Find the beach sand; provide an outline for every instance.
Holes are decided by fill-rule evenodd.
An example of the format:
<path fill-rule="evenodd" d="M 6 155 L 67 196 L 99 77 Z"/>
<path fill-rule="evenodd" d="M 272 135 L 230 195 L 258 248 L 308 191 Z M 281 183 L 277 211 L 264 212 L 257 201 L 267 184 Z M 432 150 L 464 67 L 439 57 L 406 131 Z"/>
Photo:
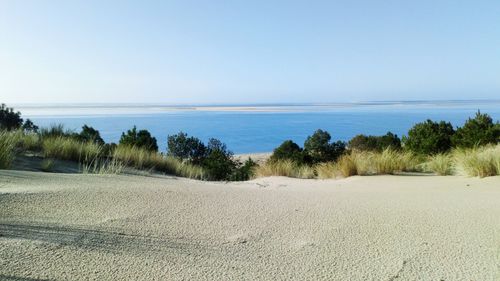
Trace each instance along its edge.
<path fill-rule="evenodd" d="M 420 176 L 385 176 L 355 177 L 339 180 L 302 180 L 276 177 L 236 183 L 218 183 L 159 176 L 151 176 L 56 174 L 22 171 L 0 171 L 0 280 L 483 280 L 500 280 L 500 177 L 483 178 Z"/>

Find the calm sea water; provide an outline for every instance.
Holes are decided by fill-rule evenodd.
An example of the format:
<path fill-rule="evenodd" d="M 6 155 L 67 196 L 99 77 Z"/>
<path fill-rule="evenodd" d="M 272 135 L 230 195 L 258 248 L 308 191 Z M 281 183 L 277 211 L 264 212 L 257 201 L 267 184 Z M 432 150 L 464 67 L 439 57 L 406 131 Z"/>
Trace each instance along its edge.
<path fill-rule="evenodd" d="M 346 141 L 359 133 L 379 135 L 390 131 L 400 136 L 406 133 L 413 124 L 428 119 L 449 121 L 455 126 L 461 126 L 469 116 L 473 116 L 478 109 L 489 114 L 496 120 L 500 120 L 500 101 L 487 101 L 483 102 L 418 102 L 386 104 L 348 104 L 324 106 L 294 106 L 256 107 L 249 109 L 228 108 L 236 111 L 229 111 L 225 108 L 201 108 L 195 109 L 187 107 L 135 106 L 85 106 L 81 105 L 63 106 L 17 106 L 25 118 L 30 118 L 41 127 L 62 122 L 68 129 L 79 130 L 84 123 L 99 130 L 103 138 L 109 142 L 117 142 L 122 132 L 135 125 L 140 129 L 147 129 L 156 137 L 161 150 L 165 150 L 167 136 L 182 131 L 206 141 L 213 136 L 225 142 L 234 153 L 269 152 L 284 140 L 291 139 L 300 144 L 315 130 L 320 128 L 329 131 L 333 139 Z"/>

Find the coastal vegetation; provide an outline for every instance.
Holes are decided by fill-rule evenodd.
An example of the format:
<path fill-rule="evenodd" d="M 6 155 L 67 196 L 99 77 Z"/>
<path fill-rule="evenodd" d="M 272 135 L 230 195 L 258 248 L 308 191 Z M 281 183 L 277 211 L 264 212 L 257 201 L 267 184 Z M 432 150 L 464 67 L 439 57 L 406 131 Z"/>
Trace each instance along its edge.
<path fill-rule="evenodd" d="M 61 125 L 39 128 L 29 118 L 25 121 L 21 118 L 21 114 L 6 106 L 0 105 L 0 169 L 10 168 L 18 155 L 33 155 L 44 158 L 39 168 L 44 171 L 52 171 L 57 160 L 76 161 L 83 173 L 110 174 L 129 172 L 136 170 L 167 174 L 203 180 L 226 181 L 240 181 L 263 176 L 282 176 L 300 178 L 318 178 L 322 179 L 366 175 L 395 174 L 405 172 L 434 173 L 440 175 L 461 175 L 482 177 L 500 175 L 500 124 L 487 115 L 478 111 L 474 117 L 468 119 L 462 127 L 454 128 L 449 122 L 428 120 L 414 125 L 402 139 L 390 132 L 380 136 L 366 135 L 357 135 L 348 141 L 333 140 L 329 132 L 319 129 L 307 138 L 302 147 L 291 140 L 287 140 L 277 147 L 265 163 L 258 164 L 250 158 L 242 163 L 224 143 L 217 139 L 210 139 L 206 142 L 182 132 L 167 137 L 166 153 L 159 152 L 158 140 L 146 130 L 139 130 L 135 127 L 123 133 L 118 144 L 106 143 L 98 130 L 85 124 L 79 132 L 67 130 Z"/>

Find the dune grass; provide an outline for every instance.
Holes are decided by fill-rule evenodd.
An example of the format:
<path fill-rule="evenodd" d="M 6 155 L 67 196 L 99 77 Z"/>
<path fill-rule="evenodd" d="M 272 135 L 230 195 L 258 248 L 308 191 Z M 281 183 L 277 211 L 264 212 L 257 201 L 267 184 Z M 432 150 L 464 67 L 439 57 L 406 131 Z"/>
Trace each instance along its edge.
<path fill-rule="evenodd" d="M 434 155 L 428 157 L 428 161 L 422 164 L 421 165 L 422 170 L 426 172 L 432 172 L 442 176 L 446 175 L 450 175 L 454 174 L 454 169 L 455 163 L 451 154 L 447 153 L 443 153 Z"/>
<path fill-rule="evenodd" d="M 353 151 L 343 155 L 335 162 L 320 163 L 314 166 L 299 165 L 289 160 L 268 162 L 257 168 L 257 176 L 261 177 L 268 176 L 285 176 L 299 178 L 318 178 L 322 179 L 342 177 L 348 177 L 356 175 L 372 175 L 393 174 L 398 172 L 411 171 L 416 170 L 420 160 L 414 154 L 397 150 L 387 149 L 381 152 Z"/>
<path fill-rule="evenodd" d="M 336 178 L 339 174 L 338 168 L 337 170 L 336 168 L 336 164 L 333 162 L 326 162 L 328 163 L 323 163 L 317 164 L 314 168 L 317 178 L 321 179 L 325 179 Z"/>
<path fill-rule="evenodd" d="M 23 151 L 31 151 L 35 152 L 36 151 L 40 151 L 42 148 L 40 135 L 36 133 L 27 133 L 19 132 L 20 135 L 17 146 Z"/>
<path fill-rule="evenodd" d="M 456 168 L 458 174 L 476 177 L 483 177 L 500 175 L 500 144 L 492 145 L 468 149 L 457 149 L 452 152 L 453 161 L 455 162 Z"/>
<path fill-rule="evenodd" d="M 48 158 L 43 160 L 40 167 L 42 171 L 46 172 L 50 172 L 53 171 L 54 165 L 54 160 Z"/>
<path fill-rule="evenodd" d="M 309 166 L 305 165 L 299 165 L 294 162 L 290 160 L 284 160 L 280 161 L 269 161 L 257 167 L 255 172 L 257 177 L 276 176 L 283 176 L 297 178 L 302 178 L 307 179 L 315 177 L 315 173 L 313 168 Z"/>
<path fill-rule="evenodd" d="M 9 169 L 15 156 L 15 149 L 19 139 L 19 135 L 14 132 L 0 131 L 0 169 Z"/>
<path fill-rule="evenodd" d="M 338 176 L 347 177 L 358 175 L 372 175 L 393 174 L 398 172 L 411 171 L 416 170 L 419 160 L 414 154 L 397 150 L 387 149 L 381 152 L 353 151 L 347 154 L 342 155 L 336 162 L 325 166 L 316 166 L 318 177 L 326 178 L 334 178 Z"/>
<path fill-rule="evenodd" d="M 82 166 L 82 172 L 85 174 L 118 174 L 122 173 L 125 167 L 125 165 L 120 161 L 113 159 L 99 159 L 97 158 L 92 161 L 88 163 L 84 163 Z"/>
<path fill-rule="evenodd" d="M 72 138 L 68 137 L 61 136 L 52 137 L 44 138 L 42 142 L 43 155 L 47 158 L 50 158 L 75 161 L 81 163 L 89 163 L 93 161 L 101 155 L 103 150 L 102 146 L 91 142 L 80 142 Z"/>
<path fill-rule="evenodd" d="M 196 179 L 206 179 L 206 174 L 203 168 L 199 166 L 193 165 L 172 157 L 165 156 L 159 153 L 132 146 L 118 145 L 112 155 L 113 159 L 120 161 L 127 166 L 142 170 L 153 170 L 178 176 Z"/>

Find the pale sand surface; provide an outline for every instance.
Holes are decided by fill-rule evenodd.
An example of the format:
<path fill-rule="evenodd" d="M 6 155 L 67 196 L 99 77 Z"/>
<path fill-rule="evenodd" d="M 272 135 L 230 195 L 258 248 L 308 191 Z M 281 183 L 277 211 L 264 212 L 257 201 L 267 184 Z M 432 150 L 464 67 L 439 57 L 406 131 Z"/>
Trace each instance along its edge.
<path fill-rule="evenodd" d="M 166 177 L 108 176 L 8 171 L 0 171 L 0 280 L 394 280 L 500 280 L 500 177 L 482 179 L 455 177 L 413 176 L 390 176 L 356 177 L 340 180 L 302 180 L 282 178 L 265 178 L 243 183 L 213 183 Z"/>
<path fill-rule="evenodd" d="M 261 153 L 256 153 L 242 154 L 238 154 L 234 155 L 235 159 L 240 160 L 238 161 L 244 162 L 249 158 L 250 158 L 254 161 L 259 164 L 262 164 L 266 162 L 272 154 L 272 152 L 263 152 Z"/>

